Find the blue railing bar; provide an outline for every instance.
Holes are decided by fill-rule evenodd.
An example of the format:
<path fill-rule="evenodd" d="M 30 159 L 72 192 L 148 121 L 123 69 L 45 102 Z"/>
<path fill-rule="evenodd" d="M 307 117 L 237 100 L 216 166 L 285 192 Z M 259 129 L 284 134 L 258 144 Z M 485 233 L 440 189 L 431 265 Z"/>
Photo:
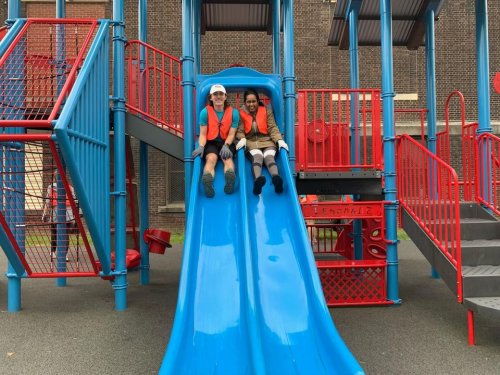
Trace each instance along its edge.
<path fill-rule="evenodd" d="M 3 56 L 6 52 L 9 47 L 12 43 L 15 38 L 26 22 L 26 19 L 17 19 L 11 27 L 0 43 L 0 56 Z"/>
<path fill-rule="evenodd" d="M 76 130 L 71 129 L 67 129 L 67 132 L 69 135 L 77 137 L 89 143 L 91 143 L 102 148 L 106 148 L 108 146 L 106 143 L 91 137 Z M 88 110 L 92 111 L 92 108 Z"/>

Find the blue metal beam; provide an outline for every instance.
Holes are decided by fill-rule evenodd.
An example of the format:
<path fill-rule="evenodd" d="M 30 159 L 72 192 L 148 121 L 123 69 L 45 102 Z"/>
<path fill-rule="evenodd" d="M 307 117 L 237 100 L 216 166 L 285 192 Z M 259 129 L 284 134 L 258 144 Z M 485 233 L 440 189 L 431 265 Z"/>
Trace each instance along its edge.
<path fill-rule="evenodd" d="M 492 132 L 490 121 L 490 87 L 489 64 L 488 20 L 488 9 L 487 0 L 476 0 L 476 43 L 477 65 L 477 86 L 479 127 L 477 131 L 478 135 Z M 482 160 L 480 168 L 483 168 L 482 172 L 483 180 L 482 184 L 483 188 L 481 193 L 484 199 L 491 203 L 493 199 L 491 189 L 491 170 L 484 170 L 488 164 L 488 160 Z M 482 152 L 485 158 L 491 155 L 490 144 L 485 141 Z"/>
<path fill-rule="evenodd" d="M 140 166 L 139 164 L 140 192 L 140 209 L 139 213 L 140 231 L 140 252 L 141 256 L 140 271 L 140 279 L 141 285 L 148 285 L 150 281 L 150 269 L 149 248 L 144 239 L 144 233 L 149 227 L 149 170 L 148 145 L 141 140 L 139 148 Z M 147 44 L 147 14 L 148 4 L 147 0 L 139 0 L 138 8 L 139 40 Z M 140 52 L 140 68 L 141 74 L 144 69 L 145 53 L 145 49 L 141 45 Z M 145 93 L 146 86 L 139 88 Z M 142 107 L 146 103 L 140 103 Z"/>
<path fill-rule="evenodd" d="M 193 106 L 194 100 L 194 90 L 195 86 L 194 77 L 194 68 L 193 45 L 191 37 L 191 33 L 193 28 L 192 23 L 192 11 L 193 0 L 183 0 L 182 3 L 182 59 L 182 73 L 183 79 L 181 84 L 183 88 L 183 102 L 184 108 L 183 112 L 184 120 L 184 161 L 185 183 L 185 195 L 186 217 L 189 215 L 188 199 L 192 181 L 191 181 L 193 166 L 193 158 L 191 154 L 194 146 L 193 138 L 194 118 L 194 110 Z"/>
<path fill-rule="evenodd" d="M 281 0 L 272 0 L 272 32 L 273 54 L 273 74 L 280 74 L 281 69 L 280 52 L 281 52 L 280 45 L 280 10 Z"/>
<path fill-rule="evenodd" d="M 284 0 L 283 13 L 284 11 L 284 75 L 283 77 L 285 93 L 285 140 L 289 147 L 289 161 L 292 174 L 295 174 L 295 117 L 295 102 L 296 98 L 295 91 L 295 82 L 296 78 L 294 74 L 294 34 L 293 11 L 293 0 Z"/>
<path fill-rule="evenodd" d="M 380 0 L 382 60 L 382 88 L 383 110 L 384 171 L 385 183 L 384 194 L 385 192 L 385 199 L 388 203 L 385 206 L 385 216 L 387 232 L 387 298 L 395 303 L 400 303 L 399 295 L 398 274 L 397 233 L 397 214 L 398 208 L 396 184 L 395 155 L 394 103 L 393 61 L 391 0 Z"/>
<path fill-rule="evenodd" d="M 124 30 L 124 4 L 123 0 L 113 0 L 113 19 L 115 23 L 114 28 L 113 42 L 114 52 L 114 84 L 113 90 L 114 106 L 113 108 L 114 114 L 114 188 L 113 197 L 115 201 L 115 279 L 113 283 L 113 287 L 115 291 L 115 308 L 118 312 L 127 309 L 127 288 L 126 249 L 126 182 L 125 149 L 125 85 L 124 72 L 125 68 L 124 59 L 124 47 L 125 43 Z"/>

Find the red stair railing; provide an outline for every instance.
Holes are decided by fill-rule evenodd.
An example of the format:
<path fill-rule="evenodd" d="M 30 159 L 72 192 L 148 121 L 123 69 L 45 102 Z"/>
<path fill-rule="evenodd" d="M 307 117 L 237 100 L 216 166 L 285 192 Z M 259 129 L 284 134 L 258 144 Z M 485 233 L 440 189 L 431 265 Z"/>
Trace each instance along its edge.
<path fill-rule="evenodd" d="M 460 232 L 460 201 L 458 179 L 455 170 L 408 135 L 404 135 L 398 138 L 397 150 L 398 156 L 397 162 L 398 190 L 398 198 L 401 205 L 425 232 L 455 267 L 457 272 L 457 291 L 458 301 L 462 303 L 462 270 Z"/>
<path fill-rule="evenodd" d="M 182 137 L 184 132 L 183 120 L 182 89 L 181 85 L 182 77 L 182 70 L 180 60 L 162 51 L 140 41 L 135 40 L 127 43 L 126 47 L 127 77 L 127 99 L 126 106 L 130 112 L 138 114 L 147 120 L 168 131 Z"/>
<path fill-rule="evenodd" d="M 476 167 L 479 172 L 477 175 L 476 186 L 478 186 L 476 193 L 477 200 L 482 204 L 491 209 L 495 214 L 500 216 L 500 138 L 490 133 L 484 133 L 479 138 L 477 144 L 476 155 L 479 155 L 476 159 Z M 479 163 L 483 164 L 482 168 L 479 168 Z"/>

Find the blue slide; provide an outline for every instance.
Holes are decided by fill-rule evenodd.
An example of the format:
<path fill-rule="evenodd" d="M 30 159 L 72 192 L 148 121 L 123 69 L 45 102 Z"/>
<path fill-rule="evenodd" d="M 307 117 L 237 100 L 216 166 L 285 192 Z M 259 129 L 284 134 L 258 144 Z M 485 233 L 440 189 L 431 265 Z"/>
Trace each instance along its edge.
<path fill-rule="evenodd" d="M 205 197 L 200 185 L 201 164 L 200 157 L 195 160 L 178 301 L 175 319 L 166 355 L 160 369 L 160 374 L 225 374 L 229 375 L 260 374 L 278 375 L 293 374 L 364 374 L 363 370 L 345 345 L 335 328 L 326 305 L 288 163 L 286 150 L 276 159 L 286 185 L 283 194 L 276 194 L 266 171 L 267 182 L 260 196 L 252 195 L 253 181 L 250 164 L 240 150 L 237 159 L 238 178 L 234 194 L 227 195 L 223 193 L 224 178 L 220 162 L 216 174 L 216 196 L 210 199 Z"/>

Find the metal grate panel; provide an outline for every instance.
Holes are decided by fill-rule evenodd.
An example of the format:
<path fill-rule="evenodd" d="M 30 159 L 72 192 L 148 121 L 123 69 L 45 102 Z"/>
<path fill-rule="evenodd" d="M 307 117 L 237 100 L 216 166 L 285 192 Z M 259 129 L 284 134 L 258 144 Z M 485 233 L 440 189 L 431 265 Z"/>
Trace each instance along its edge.
<path fill-rule="evenodd" d="M 69 93 L 85 57 L 96 29 L 97 21 L 83 20 L 29 19 L 6 52 L 0 60 L 0 126 L 10 126 L 51 127 L 51 121 L 57 118 L 64 101 Z"/>
<path fill-rule="evenodd" d="M 318 261 L 316 262 L 326 301 L 328 306 L 362 305 L 367 304 L 386 304 L 391 303 L 386 300 L 386 261 Z"/>
<path fill-rule="evenodd" d="M 0 139 L 0 151 L 3 156 L 3 162 L 0 175 L 0 195 L 1 199 L 0 220 L 2 228 L 10 239 L 13 246 L 24 265 L 29 277 L 86 276 L 97 276 L 98 273 L 94 257 L 92 245 L 87 236 L 86 223 L 79 210 L 78 199 L 71 184 L 71 180 L 64 171 L 63 163 L 54 142 L 50 140 L 50 134 L 36 136 L 24 135 L 3 135 Z"/>

